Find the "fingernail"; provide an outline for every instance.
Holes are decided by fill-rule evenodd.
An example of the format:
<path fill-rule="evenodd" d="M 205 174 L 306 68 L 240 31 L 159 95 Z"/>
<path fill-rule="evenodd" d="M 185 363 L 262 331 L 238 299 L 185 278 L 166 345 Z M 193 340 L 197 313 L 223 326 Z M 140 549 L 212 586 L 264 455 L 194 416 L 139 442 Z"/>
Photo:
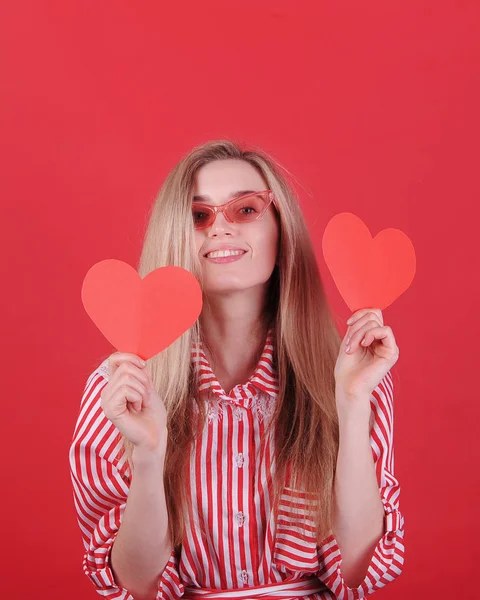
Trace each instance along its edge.
<path fill-rule="evenodd" d="M 139 360 L 139 362 L 142 367 L 146 366 L 146 362 L 143 360 Z"/>
<path fill-rule="evenodd" d="M 350 351 L 350 345 L 348 345 L 345 350 L 347 353 Z"/>
<path fill-rule="evenodd" d="M 350 337 L 347 337 L 345 342 L 348 347 L 350 342 Z"/>
<path fill-rule="evenodd" d="M 349 325 L 353 322 L 353 317 L 351 317 L 345 322 Z"/>

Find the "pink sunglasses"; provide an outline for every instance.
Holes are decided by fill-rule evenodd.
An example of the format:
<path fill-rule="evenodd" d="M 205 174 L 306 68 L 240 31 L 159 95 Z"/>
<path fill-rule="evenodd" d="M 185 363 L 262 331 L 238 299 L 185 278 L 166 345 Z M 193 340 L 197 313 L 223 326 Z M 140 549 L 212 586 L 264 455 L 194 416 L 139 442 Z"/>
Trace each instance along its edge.
<path fill-rule="evenodd" d="M 248 194 L 235 198 L 220 206 L 214 206 L 196 202 L 192 202 L 192 212 L 195 229 L 202 229 L 208 227 L 213 224 L 218 213 L 222 212 L 227 220 L 232 223 L 245 223 L 254 221 L 262 217 L 271 203 L 278 209 L 274 194 L 270 189 Z"/>

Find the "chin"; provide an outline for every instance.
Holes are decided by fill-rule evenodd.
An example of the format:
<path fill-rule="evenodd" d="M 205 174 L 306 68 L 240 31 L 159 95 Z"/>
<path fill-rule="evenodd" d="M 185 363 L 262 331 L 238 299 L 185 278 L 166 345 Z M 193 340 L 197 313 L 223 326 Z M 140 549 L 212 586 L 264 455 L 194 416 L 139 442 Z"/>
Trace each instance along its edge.
<path fill-rule="evenodd" d="M 226 285 L 224 282 L 223 284 L 213 285 L 206 285 L 204 289 L 206 294 L 213 294 L 224 295 L 231 294 L 242 291 L 249 288 L 242 285 L 236 285 L 238 286 L 230 285 Z"/>
<path fill-rule="evenodd" d="M 240 281 L 227 281 L 224 279 L 216 282 L 206 281 L 205 283 L 204 290 L 207 295 L 212 294 L 227 295 L 249 290 L 250 289 L 266 285 L 269 280 Z"/>

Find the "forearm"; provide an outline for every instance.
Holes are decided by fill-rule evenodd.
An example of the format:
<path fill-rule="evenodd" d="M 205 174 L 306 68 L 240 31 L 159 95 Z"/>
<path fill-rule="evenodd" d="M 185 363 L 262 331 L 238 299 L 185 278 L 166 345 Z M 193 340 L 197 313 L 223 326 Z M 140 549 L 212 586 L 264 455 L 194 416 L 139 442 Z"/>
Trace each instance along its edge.
<path fill-rule="evenodd" d="M 364 579 L 372 556 L 376 546 L 384 532 L 384 509 L 380 494 L 370 442 L 369 431 L 370 405 L 366 399 L 352 399 L 348 403 L 337 397 L 337 404 L 339 419 L 339 449 L 334 486 L 334 521 L 333 528 L 342 556 L 342 573 L 348 587 L 357 587 Z"/>
<path fill-rule="evenodd" d="M 124 511 L 121 524 L 112 549 L 111 558 L 112 568 L 117 584 L 129 590 L 136 600 L 155 600 L 159 579 L 169 559 L 172 550 L 168 533 L 168 517 L 163 479 L 164 455 L 149 455 L 136 452 L 133 459 L 134 469 L 128 497 Z"/>

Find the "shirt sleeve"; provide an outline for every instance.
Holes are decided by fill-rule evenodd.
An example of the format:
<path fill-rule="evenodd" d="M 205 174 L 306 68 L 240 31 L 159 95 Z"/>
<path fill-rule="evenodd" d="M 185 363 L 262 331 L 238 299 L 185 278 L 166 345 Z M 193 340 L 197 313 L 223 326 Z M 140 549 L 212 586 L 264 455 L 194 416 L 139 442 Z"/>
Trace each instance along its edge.
<path fill-rule="evenodd" d="M 164 570 L 159 585 L 159 590 L 157 596 L 157 600 L 178 600 L 184 595 L 185 589 L 179 573 L 179 561 L 180 557 L 176 550 L 174 549 Z"/>
<path fill-rule="evenodd" d="M 101 391 L 108 382 L 98 369 L 88 379 L 84 392 L 69 454 L 70 472 L 73 488 L 74 502 L 85 551 L 83 558 L 83 571 L 101 596 L 121 600 L 134 600 L 129 591 L 117 585 L 112 572 L 110 560 L 111 550 L 121 522 L 128 495 L 129 481 L 124 464 L 119 461 L 119 453 L 121 446 L 118 431 L 105 415 L 100 403 Z"/>
<path fill-rule="evenodd" d="M 120 526 L 128 495 L 130 484 L 130 470 L 122 448 L 121 436 L 115 426 L 107 419 L 101 406 L 101 392 L 108 381 L 108 372 L 104 362 L 87 380 L 74 433 L 69 456 L 74 502 L 85 551 L 83 558 L 83 571 L 94 586 L 100 596 L 117 600 L 134 600 L 133 594 L 116 583 L 111 566 L 111 550 Z M 174 549 L 159 581 L 157 595 L 157 600 L 175 600 L 184 595 L 184 586 L 179 575 L 179 555 Z"/>
<path fill-rule="evenodd" d="M 404 562 L 404 518 L 399 509 L 400 485 L 394 474 L 393 421 L 393 381 L 389 371 L 382 381 L 373 392 L 371 398 L 371 406 L 374 417 L 374 423 L 370 436 L 370 441 L 375 464 L 380 494 L 385 513 L 384 522 L 384 534 L 375 547 L 365 579 L 358 587 L 350 588 L 345 582 L 341 568 L 342 558 L 339 546 L 333 534 L 326 538 L 318 550 L 319 569 L 317 576 L 335 595 L 338 600 L 350 600 L 362 598 L 384 586 L 401 574 Z"/>

